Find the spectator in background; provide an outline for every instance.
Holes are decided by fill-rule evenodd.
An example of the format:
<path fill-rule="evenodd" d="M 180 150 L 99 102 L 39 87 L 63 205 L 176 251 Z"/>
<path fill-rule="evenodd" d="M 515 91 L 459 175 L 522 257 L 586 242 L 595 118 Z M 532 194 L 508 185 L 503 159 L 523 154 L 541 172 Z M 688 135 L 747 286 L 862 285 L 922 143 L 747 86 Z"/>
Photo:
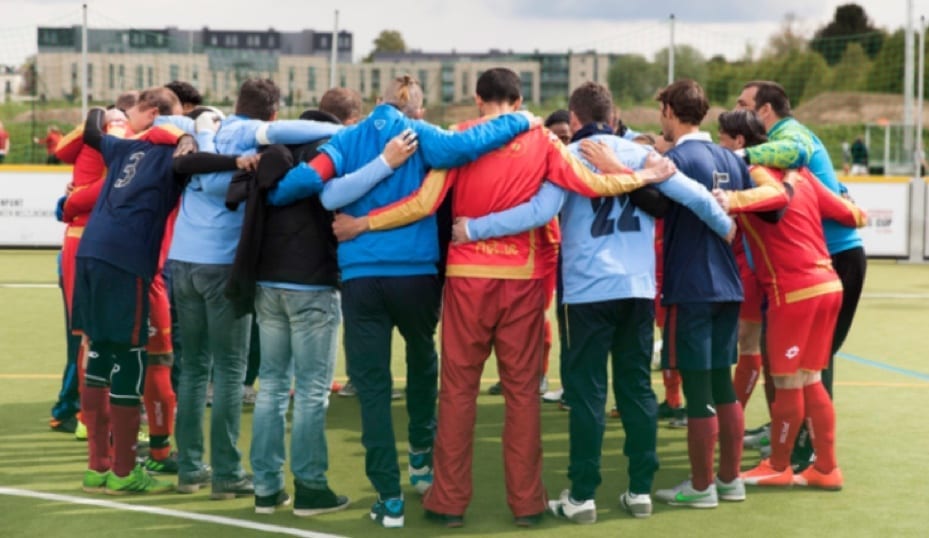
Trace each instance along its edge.
<path fill-rule="evenodd" d="M 544 125 L 556 135 L 560 141 L 566 145 L 571 142 L 571 131 L 569 123 L 569 114 L 567 110 L 560 109 L 551 113 L 546 119 Z"/>
<path fill-rule="evenodd" d="M 9 134 L 6 130 L 2 122 L 0 122 L 0 165 L 4 162 L 10 148 L 10 141 Z"/>
<path fill-rule="evenodd" d="M 60 164 L 61 162 L 55 154 L 55 151 L 62 136 L 61 130 L 56 125 L 50 125 L 47 129 L 47 133 L 45 137 L 40 139 L 34 136 L 33 140 L 35 144 L 41 144 L 45 145 L 47 154 L 46 160 L 46 164 Z"/>
<path fill-rule="evenodd" d="M 851 167 L 850 171 L 851 175 L 868 175 L 868 149 L 861 137 L 859 135 L 850 147 Z"/>
<path fill-rule="evenodd" d="M 848 175 L 850 171 L 851 154 L 850 145 L 848 142 L 843 140 L 841 144 L 842 155 L 843 165 L 843 171 L 844 175 Z"/>

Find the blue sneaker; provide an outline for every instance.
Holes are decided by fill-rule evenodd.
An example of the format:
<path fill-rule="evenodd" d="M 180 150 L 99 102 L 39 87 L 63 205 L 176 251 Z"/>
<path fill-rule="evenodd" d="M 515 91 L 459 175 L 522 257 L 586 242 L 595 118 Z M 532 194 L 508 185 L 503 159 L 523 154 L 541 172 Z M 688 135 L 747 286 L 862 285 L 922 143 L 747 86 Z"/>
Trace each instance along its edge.
<path fill-rule="evenodd" d="M 408 467 L 411 484 L 419 494 L 423 494 L 431 487 L 433 480 L 432 457 L 432 449 L 418 450 L 410 448 L 409 457 L 409 465 Z"/>
<path fill-rule="evenodd" d="M 370 513 L 371 519 L 386 528 L 400 528 L 404 527 L 404 501 L 403 497 L 396 497 L 383 500 L 378 495 L 378 500 L 372 507 Z"/>

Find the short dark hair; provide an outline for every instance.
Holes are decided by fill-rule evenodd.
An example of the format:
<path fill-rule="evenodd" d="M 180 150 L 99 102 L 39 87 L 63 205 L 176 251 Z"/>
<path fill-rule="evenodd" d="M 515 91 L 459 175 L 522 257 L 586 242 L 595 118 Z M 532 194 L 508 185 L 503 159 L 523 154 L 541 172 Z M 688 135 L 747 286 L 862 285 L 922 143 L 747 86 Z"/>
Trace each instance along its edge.
<path fill-rule="evenodd" d="M 706 115 L 709 109 L 709 102 L 702 87 L 696 81 L 688 79 L 681 79 L 669 85 L 659 92 L 655 99 L 665 106 L 669 106 L 677 118 L 682 122 L 689 125 L 699 125 Z"/>
<path fill-rule="evenodd" d="M 252 78 L 244 81 L 241 86 L 235 105 L 235 113 L 253 119 L 269 121 L 278 109 L 281 93 L 276 84 L 271 79 L 256 79 Z"/>
<path fill-rule="evenodd" d="M 604 85 L 589 81 L 584 83 L 573 91 L 569 99 L 568 107 L 575 115 L 581 124 L 586 124 L 595 122 L 610 123 L 614 106 L 611 93 Z"/>
<path fill-rule="evenodd" d="M 763 143 L 767 141 L 767 131 L 763 123 L 757 115 L 755 111 L 743 109 L 737 109 L 721 113 L 718 119 L 719 125 L 719 131 L 725 133 L 733 138 L 740 134 L 744 137 L 746 146 L 750 147 Z"/>
<path fill-rule="evenodd" d="M 135 106 L 139 98 L 139 92 L 133 90 L 133 91 L 124 92 L 118 96 L 115 102 L 115 108 L 125 111 Z"/>
<path fill-rule="evenodd" d="M 512 70 L 504 68 L 493 68 L 482 73 L 478 79 L 476 86 L 476 93 L 484 102 L 501 103 L 505 102 L 511 104 L 520 99 L 521 95 L 520 91 L 521 83 L 519 76 Z"/>
<path fill-rule="evenodd" d="M 750 88 L 756 88 L 755 103 L 755 111 L 765 104 L 770 104 L 774 113 L 779 118 L 784 118 L 792 115 L 790 102 L 785 90 L 780 84 L 772 81 L 750 81 L 743 86 L 743 90 Z"/>
<path fill-rule="evenodd" d="M 342 124 L 354 117 L 362 115 L 362 97 L 358 92 L 352 89 L 344 88 L 332 88 L 325 92 L 321 98 L 319 104 L 319 109 L 336 117 Z"/>
<path fill-rule="evenodd" d="M 545 127 L 550 127 L 553 125 L 561 123 L 570 123 L 570 119 L 569 112 L 563 109 L 560 109 L 553 112 L 545 119 L 544 124 Z"/>
<path fill-rule="evenodd" d="M 174 92 L 182 105 L 187 104 L 193 105 L 195 107 L 201 105 L 203 101 L 203 98 L 197 89 L 189 83 L 182 81 L 175 80 L 165 85 L 165 87 Z"/>
<path fill-rule="evenodd" d="M 157 107 L 159 115 L 171 115 L 175 112 L 174 108 L 180 103 L 175 93 L 164 87 L 157 87 L 144 90 L 139 95 L 137 103 L 140 110 L 146 110 Z"/>

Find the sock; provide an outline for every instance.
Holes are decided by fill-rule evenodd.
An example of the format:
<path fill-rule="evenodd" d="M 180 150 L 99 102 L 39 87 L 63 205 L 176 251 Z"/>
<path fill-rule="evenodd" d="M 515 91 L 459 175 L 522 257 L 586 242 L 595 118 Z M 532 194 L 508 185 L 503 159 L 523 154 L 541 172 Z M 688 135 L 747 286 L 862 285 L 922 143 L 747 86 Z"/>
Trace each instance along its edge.
<path fill-rule="evenodd" d="M 747 403 L 761 374 L 761 356 L 759 352 L 754 354 L 740 354 L 734 376 L 733 383 L 737 398 L 743 409 L 747 406 Z"/>
<path fill-rule="evenodd" d="M 687 436 L 688 452 L 691 468 L 691 476 L 693 487 L 698 490 L 706 490 L 713 481 L 713 468 L 715 447 L 719 431 L 717 416 L 705 418 L 701 417 L 697 418 L 693 417 L 688 417 L 688 432 Z"/>
<path fill-rule="evenodd" d="M 670 369 L 666 369 L 662 371 L 663 382 L 665 389 L 665 399 L 671 408 L 679 408 L 683 406 L 681 391 L 681 378 L 678 370 Z"/>
<path fill-rule="evenodd" d="M 171 385 L 170 375 L 171 366 L 156 364 L 146 367 L 143 400 L 149 420 L 149 432 L 151 436 L 162 436 L 167 437 L 172 434 L 176 404 L 176 396 Z"/>
<path fill-rule="evenodd" d="M 820 472 L 829 473 L 837 466 L 835 452 L 835 427 L 836 423 L 834 406 L 823 384 L 818 382 L 804 387 L 805 409 L 805 414 L 807 418 L 809 431 L 816 457 L 814 467 Z"/>
<path fill-rule="evenodd" d="M 776 390 L 773 379 L 770 373 L 769 364 L 764 354 L 762 354 L 762 370 L 764 378 L 764 388 L 765 396 L 770 416 L 772 405 L 775 399 Z"/>
<path fill-rule="evenodd" d="M 128 406 L 111 403 L 111 410 L 114 453 L 112 471 L 119 477 L 127 477 L 136 464 L 136 446 L 140 424 L 140 412 L 138 404 Z"/>
<path fill-rule="evenodd" d="M 81 392 L 82 419 L 87 428 L 88 434 L 88 468 L 98 472 L 104 472 L 109 470 L 111 466 L 109 434 L 110 436 L 109 389 L 105 387 L 91 387 L 83 386 Z"/>
<path fill-rule="evenodd" d="M 771 423 L 770 440 L 772 449 L 770 463 L 775 470 L 783 470 L 790 465 L 790 457 L 797 434 L 802 424 L 804 413 L 804 395 L 802 389 L 782 389 L 778 387 L 771 411 Z"/>
<path fill-rule="evenodd" d="M 726 404 L 720 404 L 716 406 L 718 423 L 720 452 L 718 477 L 727 483 L 739 477 L 743 447 L 744 423 L 743 406 L 739 403 L 733 402 Z"/>

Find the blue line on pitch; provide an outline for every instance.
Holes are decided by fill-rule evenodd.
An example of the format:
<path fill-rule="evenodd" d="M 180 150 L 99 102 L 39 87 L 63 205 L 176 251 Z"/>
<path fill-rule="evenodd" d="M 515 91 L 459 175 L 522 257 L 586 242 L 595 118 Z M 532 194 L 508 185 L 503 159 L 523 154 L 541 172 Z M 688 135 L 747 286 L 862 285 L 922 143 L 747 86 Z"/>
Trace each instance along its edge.
<path fill-rule="evenodd" d="M 905 369 L 883 363 L 860 357 L 844 352 L 838 352 L 837 356 L 851 361 L 889 371 L 925 381 L 929 381 L 929 375 L 923 373 Z"/>

